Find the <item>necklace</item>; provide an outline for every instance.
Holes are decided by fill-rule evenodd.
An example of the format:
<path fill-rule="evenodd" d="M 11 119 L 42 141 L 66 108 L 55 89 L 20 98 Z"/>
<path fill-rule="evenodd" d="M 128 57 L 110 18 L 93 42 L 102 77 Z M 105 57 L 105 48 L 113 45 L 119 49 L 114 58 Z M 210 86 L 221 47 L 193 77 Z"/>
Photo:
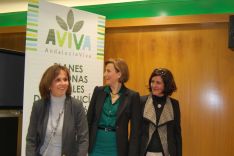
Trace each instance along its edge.
<path fill-rule="evenodd" d="M 64 106 L 61 111 L 60 111 L 57 119 L 56 120 L 55 126 L 53 123 L 52 116 L 52 110 L 50 110 L 50 116 L 51 114 L 50 123 L 52 129 L 51 132 L 53 136 L 54 136 L 56 132 L 59 125 L 60 120 L 64 112 Z"/>
<path fill-rule="evenodd" d="M 114 89 L 110 87 L 111 89 L 110 94 L 115 96 L 116 94 L 117 96 L 121 88 L 121 84 L 120 86 L 117 86 L 116 89 Z M 118 91 L 115 93 L 113 93 L 113 90 Z"/>
<path fill-rule="evenodd" d="M 111 97 L 111 101 L 113 105 L 117 100 L 119 98 L 119 94 L 118 93 L 114 94 L 111 92 L 110 93 Z"/>
<path fill-rule="evenodd" d="M 114 99 L 119 96 L 118 93 L 114 94 L 111 92 L 110 91 L 111 98 Z"/>
<path fill-rule="evenodd" d="M 52 116 L 52 111 L 50 108 L 49 112 L 50 118 L 49 116 L 51 128 L 51 133 L 48 140 L 46 141 L 45 142 L 43 146 L 41 147 L 40 152 L 40 154 L 41 152 L 43 156 L 46 151 L 47 153 L 47 149 L 52 140 L 52 139 L 55 135 L 59 124 L 61 118 L 64 112 L 64 105 L 63 108 L 59 113 L 57 120 L 56 118 L 56 123 L 57 124 L 53 125 Z"/>
<path fill-rule="evenodd" d="M 115 93 L 110 92 L 110 94 L 115 96 L 115 95 L 119 94 L 117 93 L 119 92 Z"/>
<path fill-rule="evenodd" d="M 110 93 L 112 101 L 113 102 L 117 100 L 119 96 L 118 92 L 117 94 L 113 94 L 111 91 Z"/>

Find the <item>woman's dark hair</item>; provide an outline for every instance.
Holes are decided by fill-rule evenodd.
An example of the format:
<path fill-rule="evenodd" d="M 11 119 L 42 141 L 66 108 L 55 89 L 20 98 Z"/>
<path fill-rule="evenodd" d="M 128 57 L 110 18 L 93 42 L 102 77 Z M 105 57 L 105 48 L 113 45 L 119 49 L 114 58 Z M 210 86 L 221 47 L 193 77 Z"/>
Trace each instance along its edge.
<path fill-rule="evenodd" d="M 40 82 L 39 87 L 40 94 L 42 99 L 48 100 L 50 97 L 50 87 L 52 83 L 53 80 L 59 75 L 60 71 L 64 71 L 67 75 L 68 79 L 68 84 L 69 82 L 68 88 L 66 92 L 66 95 L 69 96 L 71 95 L 71 92 L 70 73 L 68 68 L 64 66 L 57 64 L 53 64 L 55 65 L 50 66 L 44 73 L 42 77 Z"/>
<path fill-rule="evenodd" d="M 173 95 L 171 94 L 177 90 L 176 82 L 175 84 L 174 78 L 172 74 L 168 69 L 164 68 L 158 68 L 154 69 L 149 79 L 149 91 L 152 92 L 151 85 L 152 78 L 156 76 L 160 76 L 162 78 L 164 85 L 164 90 L 163 92 L 165 96 Z"/>

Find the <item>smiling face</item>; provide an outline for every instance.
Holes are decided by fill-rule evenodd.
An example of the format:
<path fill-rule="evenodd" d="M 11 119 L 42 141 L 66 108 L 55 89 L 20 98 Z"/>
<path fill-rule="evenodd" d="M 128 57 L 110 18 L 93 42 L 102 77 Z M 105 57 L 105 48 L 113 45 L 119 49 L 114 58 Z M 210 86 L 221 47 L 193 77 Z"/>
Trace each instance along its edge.
<path fill-rule="evenodd" d="M 121 73 L 116 71 L 116 70 L 113 64 L 111 63 L 110 63 L 106 65 L 104 75 L 105 82 L 106 84 L 111 86 L 115 84 L 116 83 L 118 83 L 121 76 Z"/>
<path fill-rule="evenodd" d="M 152 91 L 152 94 L 158 96 L 163 96 L 164 94 L 164 83 L 162 78 L 160 77 L 162 76 L 154 76 L 151 80 L 150 86 Z"/>
<path fill-rule="evenodd" d="M 56 97 L 60 97 L 66 94 L 69 84 L 68 80 L 68 76 L 66 72 L 64 70 L 60 70 L 59 75 L 53 80 L 51 85 L 50 88 L 51 94 Z"/>

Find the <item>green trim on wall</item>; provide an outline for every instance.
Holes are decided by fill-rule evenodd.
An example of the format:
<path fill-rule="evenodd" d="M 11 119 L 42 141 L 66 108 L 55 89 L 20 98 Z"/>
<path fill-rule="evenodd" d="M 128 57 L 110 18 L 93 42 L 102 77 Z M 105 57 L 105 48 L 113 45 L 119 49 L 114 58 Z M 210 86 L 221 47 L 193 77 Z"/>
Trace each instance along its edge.
<path fill-rule="evenodd" d="M 6 27 L 7 26 L 24 26 L 26 25 L 27 17 L 27 13 L 25 10 L 24 12 L 20 12 L 4 13 L 0 14 L 0 26 Z"/>
<path fill-rule="evenodd" d="M 170 16 L 188 15 L 205 14 L 217 14 L 230 13 L 234 13 L 234 0 L 147 0 L 145 1 L 131 2 L 123 3 L 105 4 L 101 5 L 81 6 L 73 7 L 75 8 L 95 13 L 106 16 L 108 20 L 109 19 L 135 18 L 154 17 L 163 15 Z M 0 14 L 0 26 L 22 26 L 26 25 L 26 21 L 27 13 L 26 11 L 22 12 L 4 13 Z"/>
<path fill-rule="evenodd" d="M 152 17 L 164 15 L 169 16 L 187 15 L 206 14 L 230 13 L 234 12 L 234 0 L 164 0 L 160 1 L 154 0 L 147 0 L 149 1 L 138 2 L 134 2 L 114 4 L 109 4 L 97 6 L 87 6 L 75 7 L 75 8 L 103 15 L 107 17 L 107 19 L 133 18 Z"/>

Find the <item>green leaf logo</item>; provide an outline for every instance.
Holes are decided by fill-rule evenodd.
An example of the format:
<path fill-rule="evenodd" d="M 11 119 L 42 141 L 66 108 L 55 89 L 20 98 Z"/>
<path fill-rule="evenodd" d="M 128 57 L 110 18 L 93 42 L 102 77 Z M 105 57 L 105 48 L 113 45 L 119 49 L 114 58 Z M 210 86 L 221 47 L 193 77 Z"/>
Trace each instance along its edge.
<path fill-rule="evenodd" d="M 84 21 L 83 20 L 81 21 L 77 21 L 74 25 L 74 15 L 72 11 L 73 10 L 70 10 L 67 15 L 67 24 L 61 17 L 57 16 L 56 15 L 56 20 L 58 24 L 62 29 L 66 31 L 71 30 L 73 31 L 71 32 L 76 32 L 80 31 L 80 30 L 83 26 L 84 25 Z"/>
<path fill-rule="evenodd" d="M 70 29 L 71 29 L 74 23 L 74 16 L 72 11 L 71 9 L 68 13 L 67 17 L 67 21 L 69 28 Z"/>
<path fill-rule="evenodd" d="M 66 31 L 68 30 L 67 25 L 63 19 L 61 17 L 57 16 L 56 17 L 57 22 L 62 29 Z"/>
<path fill-rule="evenodd" d="M 83 27 L 84 21 L 80 21 L 76 22 L 74 26 L 72 31 L 75 32 L 77 32 Z"/>

